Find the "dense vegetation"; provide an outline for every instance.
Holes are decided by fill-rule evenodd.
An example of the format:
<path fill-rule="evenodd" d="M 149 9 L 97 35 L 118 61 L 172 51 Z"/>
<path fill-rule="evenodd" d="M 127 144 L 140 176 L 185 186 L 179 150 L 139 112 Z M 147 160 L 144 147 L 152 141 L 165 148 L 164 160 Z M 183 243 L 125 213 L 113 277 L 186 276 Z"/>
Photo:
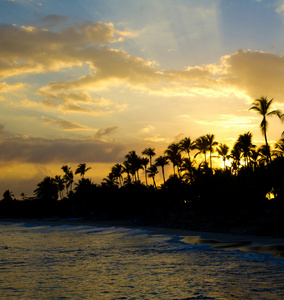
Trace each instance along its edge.
<path fill-rule="evenodd" d="M 264 137 L 265 144 L 257 149 L 252 140 L 252 134 L 249 132 L 239 135 L 231 151 L 227 145 L 217 143 L 214 134 L 206 134 L 194 140 L 188 137 L 183 139 L 179 142 L 170 144 L 161 156 L 155 157 L 155 148 L 146 148 L 139 157 L 135 150 L 127 153 L 122 164 L 117 163 L 112 167 L 111 171 L 101 184 L 95 184 L 85 175 L 89 169 L 84 163 L 78 165 L 75 171 L 80 177 L 79 181 L 74 184 L 74 173 L 66 164 L 61 168 L 65 176 L 45 177 L 38 185 L 34 192 L 35 197 L 25 197 L 24 193 L 22 201 L 14 199 L 11 191 L 6 190 L 0 203 L 0 217 L 27 217 L 31 218 L 56 217 L 64 218 L 75 217 L 94 219 L 130 219 L 139 224 L 146 224 L 181 227 L 196 230 L 207 230 L 231 232 L 265 234 L 283 235 L 284 221 L 284 182 L 283 178 L 284 162 L 284 137 L 272 149 L 267 140 L 267 116 L 277 115 L 283 121 L 283 116 L 279 110 L 270 111 L 272 101 L 262 97 L 254 102 L 251 110 L 257 111 L 262 117 L 260 127 Z M 223 168 L 213 168 L 212 157 L 222 159 Z M 164 167 L 170 164 L 174 167 L 172 173 L 169 177 L 165 179 Z M 155 178 L 160 171 L 164 182 L 158 187 Z M 197 165 L 196 158 L 201 155 L 203 161 Z"/>

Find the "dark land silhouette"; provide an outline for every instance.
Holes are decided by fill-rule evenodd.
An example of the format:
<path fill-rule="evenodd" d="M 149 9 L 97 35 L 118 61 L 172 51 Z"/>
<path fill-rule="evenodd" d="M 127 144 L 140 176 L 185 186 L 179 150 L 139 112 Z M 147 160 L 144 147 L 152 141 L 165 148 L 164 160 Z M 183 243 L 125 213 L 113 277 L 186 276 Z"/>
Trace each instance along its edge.
<path fill-rule="evenodd" d="M 283 121 L 283 114 L 278 110 L 270 110 L 272 101 L 262 97 L 254 102 L 251 110 L 257 111 L 262 117 L 260 127 L 263 134 L 265 144 L 257 149 L 252 140 L 252 133 L 248 132 L 239 135 L 231 151 L 227 145 L 217 143 L 214 134 L 206 134 L 192 141 L 190 137 L 183 138 L 180 142 L 170 144 L 161 156 L 156 157 L 155 148 L 146 148 L 139 156 L 134 150 L 126 153 L 124 162 L 115 164 L 106 178 L 99 184 L 94 184 L 86 175 L 90 168 L 84 163 L 80 163 L 75 171 L 75 175 L 80 176 L 78 182 L 74 183 L 74 173 L 67 165 L 62 166 L 63 175 L 58 175 L 53 178 L 45 177 L 37 186 L 34 192 L 34 197 L 26 197 L 23 192 L 21 201 L 16 199 L 10 190 L 6 190 L 0 203 L 0 218 L 7 218 L 80 218 L 90 220 L 130 220 L 137 225 L 146 225 L 179 228 L 192 230 L 248 234 L 267 235 L 284 237 L 284 138 L 279 140 L 272 149 L 267 140 L 267 117 L 276 115 Z M 222 160 L 223 168 L 214 168 L 212 157 Z M 173 168 L 171 176 L 165 178 L 164 167 L 171 164 Z M 155 177 L 158 172 L 162 173 L 163 183 L 157 187 Z M 203 161 L 197 165 L 196 159 L 197 155 L 203 157 Z M 230 160 L 230 165 L 225 164 Z"/>

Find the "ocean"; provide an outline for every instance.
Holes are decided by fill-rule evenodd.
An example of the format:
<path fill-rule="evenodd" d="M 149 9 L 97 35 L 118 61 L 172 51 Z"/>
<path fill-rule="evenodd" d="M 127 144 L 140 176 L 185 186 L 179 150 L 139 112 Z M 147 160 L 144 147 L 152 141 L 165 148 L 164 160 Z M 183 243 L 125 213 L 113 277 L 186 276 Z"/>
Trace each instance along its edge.
<path fill-rule="evenodd" d="M 208 245 L 186 243 L 182 236 L 166 234 L 156 234 L 148 230 L 112 226 L 108 227 L 98 227 L 94 225 L 46 224 L 34 222 L 20 223 L 0 222 L 0 300 L 9 299 L 162 299 L 277 299 L 284 299 L 284 259 L 274 257 L 269 254 L 232 249 L 228 250 L 214 248 Z"/>

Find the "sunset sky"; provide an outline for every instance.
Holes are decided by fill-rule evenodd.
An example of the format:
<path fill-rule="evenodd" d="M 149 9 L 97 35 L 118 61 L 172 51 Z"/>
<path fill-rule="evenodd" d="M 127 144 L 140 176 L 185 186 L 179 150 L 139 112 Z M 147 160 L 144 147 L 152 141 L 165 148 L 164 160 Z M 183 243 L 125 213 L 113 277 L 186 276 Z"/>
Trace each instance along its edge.
<path fill-rule="evenodd" d="M 170 143 L 189 137 L 193 140 L 206 133 L 215 134 L 216 140 L 231 147 L 240 134 L 252 131 L 254 143 L 259 146 L 265 142 L 259 128 L 261 117 L 249 109 L 254 99 L 264 96 L 274 99 L 273 108 L 284 110 L 284 0 L 85 0 L 0 0 L 0 185 L 0 199 L 5 189 L 9 189 L 17 196 L 22 192 L 31 195 L 37 184 L 46 176 L 63 175 L 61 166 L 68 163 L 74 171 L 79 162 L 93 168 L 85 175 L 99 184 L 115 163 L 123 163 L 125 154 L 134 149 L 139 155 L 147 147 L 155 148 L 157 155 L 161 155 Z M 284 127 L 278 118 L 270 118 L 268 138 L 272 146 L 280 138 Z"/>

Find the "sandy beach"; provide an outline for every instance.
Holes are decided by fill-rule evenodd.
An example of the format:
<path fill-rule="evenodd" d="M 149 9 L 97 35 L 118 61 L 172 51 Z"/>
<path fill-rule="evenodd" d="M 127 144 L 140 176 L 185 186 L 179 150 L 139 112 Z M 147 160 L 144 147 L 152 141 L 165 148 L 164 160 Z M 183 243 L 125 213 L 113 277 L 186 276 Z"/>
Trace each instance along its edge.
<path fill-rule="evenodd" d="M 193 231 L 181 229 L 148 226 L 138 225 L 131 221 L 125 220 L 108 220 L 104 221 L 96 220 L 86 220 L 79 218 L 71 218 L 65 219 L 49 218 L 47 219 L 0 219 L 0 222 L 5 223 L 17 223 L 40 224 L 55 226 L 68 224 L 69 225 L 87 225 L 99 227 L 117 227 L 138 228 L 149 231 L 152 234 L 175 235 L 181 237 L 183 242 L 193 244 L 204 244 L 212 246 L 213 248 L 228 249 L 238 249 L 244 251 L 253 251 L 257 252 L 268 253 L 275 257 L 284 258 L 284 238 L 278 238 L 267 236 L 245 235 L 222 233 Z"/>

